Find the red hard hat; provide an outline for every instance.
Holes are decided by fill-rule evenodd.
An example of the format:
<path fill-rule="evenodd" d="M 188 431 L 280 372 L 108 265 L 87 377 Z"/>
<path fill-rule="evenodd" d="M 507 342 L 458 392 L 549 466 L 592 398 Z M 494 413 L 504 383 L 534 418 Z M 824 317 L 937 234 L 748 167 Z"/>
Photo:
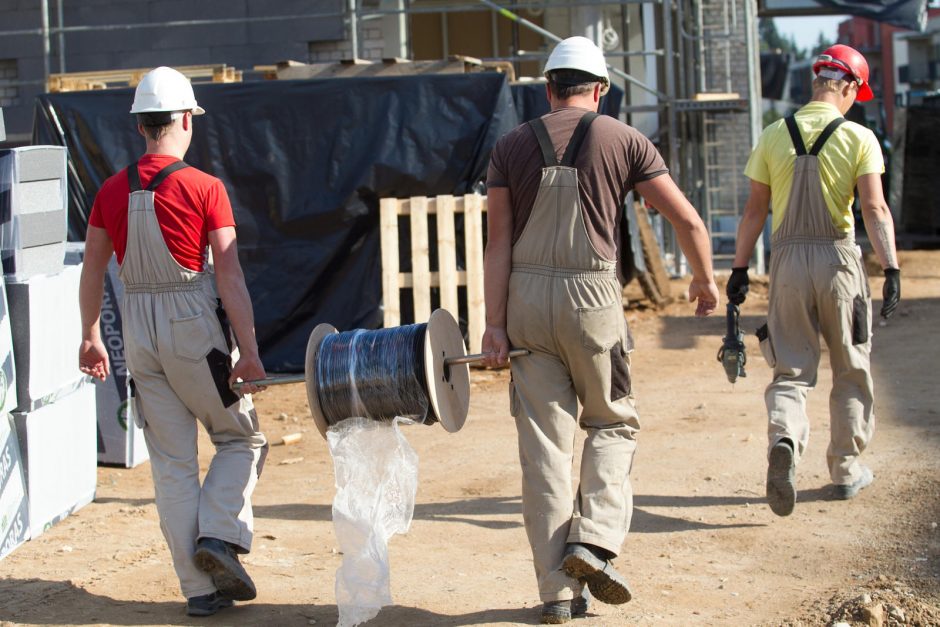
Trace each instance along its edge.
<path fill-rule="evenodd" d="M 828 67 L 846 72 L 858 83 L 858 94 L 856 100 L 861 101 L 867 101 L 873 99 L 873 93 L 869 84 L 869 66 L 863 55 L 852 47 L 840 44 L 836 44 L 827 49 L 817 57 L 813 65 L 813 73 L 818 74 L 821 68 Z"/>

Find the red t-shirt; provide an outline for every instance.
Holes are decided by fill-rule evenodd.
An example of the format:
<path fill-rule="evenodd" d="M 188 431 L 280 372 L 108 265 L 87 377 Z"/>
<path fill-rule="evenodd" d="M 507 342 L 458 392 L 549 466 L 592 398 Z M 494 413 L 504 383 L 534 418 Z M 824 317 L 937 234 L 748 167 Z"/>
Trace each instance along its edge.
<path fill-rule="evenodd" d="M 177 262 L 184 267 L 196 271 L 204 270 L 209 231 L 235 225 L 232 208 L 225 188 L 220 180 L 193 167 L 188 167 L 171 174 L 155 191 L 154 205 L 156 217 L 168 249 Z M 113 243 L 118 263 L 122 263 L 127 243 L 129 183 L 126 168 L 104 182 L 96 196 L 89 220 L 89 225 L 106 229 Z M 146 188 L 155 174 L 178 159 L 168 155 L 145 154 L 137 164 L 142 188 Z"/>

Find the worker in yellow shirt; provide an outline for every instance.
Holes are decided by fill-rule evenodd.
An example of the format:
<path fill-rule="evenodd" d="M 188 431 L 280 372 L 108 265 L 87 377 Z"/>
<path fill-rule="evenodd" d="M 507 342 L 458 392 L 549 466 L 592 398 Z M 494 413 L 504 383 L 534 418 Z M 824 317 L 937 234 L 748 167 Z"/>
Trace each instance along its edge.
<path fill-rule="evenodd" d="M 743 304 L 748 290 L 747 263 L 773 206 L 768 324 L 761 336 L 761 349 L 773 368 L 773 380 L 764 393 L 769 417 L 767 500 L 773 512 L 783 517 L 792 513 L 796 498 L 795 468 L 806 449 L 810 432 L 805 396 L 815 386 L 820 355 L 820 334 L 829 350 L 833 381 L 830 399 L 830 441 L 826 457 L 836 498 L 851 499 L 874 480 L 872 471 L 857 460 L 872 438 L 874 425 L 872 380 L 870 372 L 871 332 L 871 296 L 860 248 L 856 243 L 852 204 L 857 186 L 865 228 L 885 275 L 881 315 L 887 319 L 896 309 L 900 296 L 900 278 L 892 217 L 882 190 L 883 159 L 877 139 L 869 129 L 843 119 L 853 102 L 872 99 L 868 64 L 859 52 L 846 45 L 833 45 L 814 60 L 813 100 L 793 114 L 766 127 L 744 170 L 751 183 L 750 195 L 738 229 L 733 270 L 726 289 L 730 303 Z"/>

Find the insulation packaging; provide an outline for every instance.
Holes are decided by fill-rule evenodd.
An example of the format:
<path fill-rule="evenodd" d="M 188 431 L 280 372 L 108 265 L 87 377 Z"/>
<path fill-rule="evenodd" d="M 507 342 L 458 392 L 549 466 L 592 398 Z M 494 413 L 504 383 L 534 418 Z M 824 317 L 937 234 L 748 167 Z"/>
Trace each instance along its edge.
<path fill-rule="evenodd" d="M 13 412 L 14 419 L 25 471 L 30 538 L 36 538 L 53 525 L 92 501 L 95 495 L 97 466 L 96 443 L 96 415 L 94 386 L 82 379 L 52 402 L 26 412 Z"/>
<path fill-rule="evenodd" d="M 6 288 L 12 332 L 16 378 L 17 411 L 24 412 L 48 403 L 83 376 L 78 368 L 77 355 L 81 340 L 81 324 L 78 296 L 81 266 L 66 266 L 57 274 L 34 276 L 21 282 L 7 279 Z"/>
<path fill-rule="evenodd" d="M 0 417 L 0 560 L 29 538 L 27 491 L 23 473 L 23 465 L 16 433 L 11 416 L 5 414 Z"/>
<path fill-rule="evenodd" d="M 115 256 L 111 257 L 104 279 L 104 289 L 101 309 L 100 326 L 102 340 L 108 352 L 111 373 L 106 381 L 94 380 L 97 405 L 98 435 L 98 463 L 134 467 L 150 458 L 144 442 L 143 432 L 130 417 L 130 403 L 129 381 L 124 348 L 122 317 L 123 284 L 118 276 L 119 268 Z M 83 257 L 84 244 L 68 242 L 66 253 L 66 265 L 80 264 Z"/>
<path fill-rule="evenodd" d="M 40 274 L 55 273 L 61 270 L 64 259 L 64 244 L 67 232 L 67 197 L 66 176 L 67 150 L 59 146 L 29 146 L 0 151 L 0 254 L 5 274 L 21 280 Z"/>

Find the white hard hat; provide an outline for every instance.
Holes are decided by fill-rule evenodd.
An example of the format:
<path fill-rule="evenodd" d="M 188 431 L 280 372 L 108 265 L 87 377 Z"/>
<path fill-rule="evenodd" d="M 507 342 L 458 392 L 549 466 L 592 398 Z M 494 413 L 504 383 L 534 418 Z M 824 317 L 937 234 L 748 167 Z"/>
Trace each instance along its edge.
<path fill-rule="evenodd" d="M 562 69 L 578 70 L 597 77 L 602 84 L 601 95 L 606 94 L 610 86 L 610 81 L 606 63 L 602 50 L 589 39 L 581 36 L 572 36 L 558 43 L 548 58 L 544 71 L 546 78 L 550 71 Z"/>
<path fill-rule="evenodd" d="M 189 79 L 178 71 L 169 67 L 161 66 L 145 74 L 136 89 L 134 101 L 130 110 L 131 114 L 158 112 L 190 111 L 195 115 L 205 114 L 205 110 L 198 106 Z"/>

